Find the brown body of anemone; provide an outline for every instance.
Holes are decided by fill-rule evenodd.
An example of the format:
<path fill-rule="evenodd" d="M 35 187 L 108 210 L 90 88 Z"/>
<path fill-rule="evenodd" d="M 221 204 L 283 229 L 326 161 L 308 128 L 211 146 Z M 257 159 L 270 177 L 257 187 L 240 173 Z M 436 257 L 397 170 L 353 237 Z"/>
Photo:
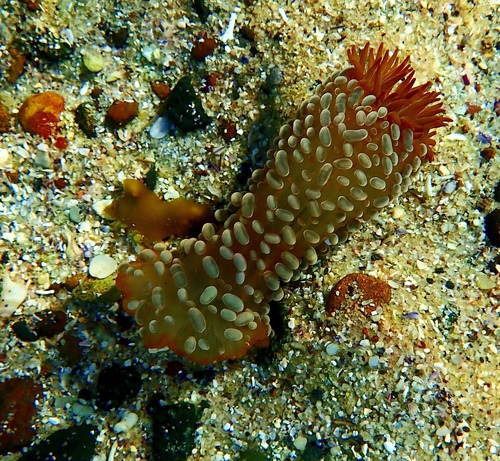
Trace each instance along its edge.
<path fill-rule="evenodd" d="M 254 173 L 248 192 L 232 194 L 231 202 L 236 211 L 217 229 L 211 224 L 205 224 L 198 238 L 184 240 L 178 249 L 170 252 L 162 242 L 140 253 L 138 261 L 122 265 L 117 280 L 117 286 L 124 293 L 123 308 L 136 317 L 145 345 L 149 348 L 169 348 L 178 354 L 200 364 L 240 357 L 253 345 L 265 345 L 271 333 L 268 314 L 269 302 L 283 298 L 281 284 L 298 278 L 303 269 L 317 261 L 317 253 L 328 244 L 333 245 L 346 240 L 350 232 L 359 229 L 361 222 L 372 218 L 395 198 L 406 191 L 423 163 L 433 159 L 434 130 L 448 122 L 437 93 L 428 91 L 430 83 L 415 87 L 414 73 L 407 58 L 400 62 L 397 51 L 391 54 L 381 46 L 376 50 L 368 44 L 358 53 L 353 47 L 348 51 L 349 67 L 332 75 L 327 81 L 318 86 L 314 95 L 302 103 L 295 118 L 281 128 L 264 168 Z"/>

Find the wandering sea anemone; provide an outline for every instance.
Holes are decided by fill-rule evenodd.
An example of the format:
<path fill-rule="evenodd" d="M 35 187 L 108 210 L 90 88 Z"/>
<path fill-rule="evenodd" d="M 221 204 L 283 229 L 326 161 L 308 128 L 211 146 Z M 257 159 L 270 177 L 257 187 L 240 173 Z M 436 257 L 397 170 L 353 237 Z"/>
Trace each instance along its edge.
<path fill-rule="evenodd" d="M 422 164 L 433 159 L 435 130 L 448 122 L 437 92 L 428 91 L 430 84 L 415 86 L 414 73 L 407 58 L 400 62 L 397 51 L 392 54 L 381 45 L 376 51 L 368 44 L 358 53 L 353 47 L 347 52 L 350 66 L 334 74 L 317 88 L 315 94 L 301 104 L 296 117 L 281 128 L 265 167 L 254 172 L 248 192 L 232 194 L 231 201 L 236 210 L 219 229 L 209 223 L 205 224 L 199 237 L 183 240 L 178 249 L 170 251 L 163 242 L 141 252 L 137 261 L 122 265 L 116 284 L 124 295 L 123 308 L 136 317 L 145 345 L 149 348 L 168 348 L 192 361 L 203 364 L 244 355 L 251 345 L 265 345 L 271 333 L 268 314 L 270 301 L 283 298 L 281 283 L 297 279 L 303 269 L 317 261 L 317 254 L 326 239 L 333 245 L 346 240 L 349 234 L 407 190 Z"/>

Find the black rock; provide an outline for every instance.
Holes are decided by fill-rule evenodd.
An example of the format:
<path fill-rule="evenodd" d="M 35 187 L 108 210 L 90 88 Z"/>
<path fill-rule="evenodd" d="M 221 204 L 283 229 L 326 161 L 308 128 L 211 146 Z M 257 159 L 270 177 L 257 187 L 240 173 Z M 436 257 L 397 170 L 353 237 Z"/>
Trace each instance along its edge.
<path fill-rule="evenodd" d="M 498 208 L 485 216 L 485 222 L 484 220 L 485 228 L 485 232 L 489 240 L 493 246 L 500 247 L 500 208 Z"/>
<path fill-rule="evenodd" d="M 211 118 L 207 115 L 198 96 L 195 91 L 189 76 L 183 76 L 177 83 L 163 104 L 160 110 L 160 115 L 166 116 L 179 130 L 185 133 L 207 126 L 211 122 Z"/>
<path fill-rule="evenodd" d="M 55 432 L 41 442 L 35 445 L 25 454 L 18 461 L 57 461 L 61 460 L 74 461 L 89 461 L 94 457 L 96 442 L 96 438 L 99 433 L 96 427 L 87 424 L 83 424 L 59 430 Z"/>
<path fill-rule="evenodd" d="M 114 364 L 103 369 L 100 373 L 98 379 L 96 393 L 96 405 L 100 408 L 107 410 L 120 407 L 127 401 L 135 398 L 138 394 L 141 387 L 141 376 L 135 367 L 131 366 L 126 367 Z"/>
<path fill-rule="evenodd" d="M 152 397 L 147 408 L 153 422 L 153 430 L 152 451 L 154 461 L 185 461 L 191 453 L 195 445 L 195 432 L 198 425 L 203 407 L 197 407 L 191 404 L 182 402 L 178 403 L 168 403 L 164 401 L 162 394 L 157 394 Z"/>

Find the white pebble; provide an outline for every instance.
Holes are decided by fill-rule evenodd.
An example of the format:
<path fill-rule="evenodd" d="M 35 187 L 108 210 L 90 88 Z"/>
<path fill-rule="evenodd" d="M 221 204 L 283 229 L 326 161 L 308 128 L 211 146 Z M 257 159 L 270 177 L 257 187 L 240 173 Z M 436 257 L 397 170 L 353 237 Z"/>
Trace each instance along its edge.
<path fill-rule="evenodd" d="M 442 426 L 438 428 L 436 432 L 436 435 L 440 437 L 444 437 L 450 434 L 450 429 L 445 426 Z"/>
<path fill-rule="evenodd" d="M 396 447 L 392 441 L 388 440 L 385 442 L 384 443 L 384 447 L 387 452 L 391 454 L 395 454 L 396 452 Z"/>
<path fill-rule="evenodd" d="M 368 361 L 368 365 L 372 368 L 374 368 L 378 366 L 379 362 L 379 357 L 377 356 L 371 356 Z"/>
<path fill-rule="evenodd" d="M 294 445 L 297 450 L 301 451 L 305 450 L 307 443 L 307 438 L 303 436 L 299 436 L 293 441 Z"/>
<path fill-rule="evenodd" d="M 107 207 L 113 203 L 113 200 L 109 199 L 104 199 L 102 200 L 96 201 L 92 206 L 93 210 L 101 217 L 106 219 L 110 219 L 110 216 L 104 211 Z"/>
<path fill-rule="evenodd" d="M 8 150 L 3 148 L 0 148 L 0 168 L 4 168 L 7 164 L 9 162 L 10 156 Z"/>
<path fill-rule="evenodd" d="M 138 420 L 138 415 L 135 413 L 131 412 L 127 412 L 123 417 L 120 422 L 117 423 L 113 428 L 114 432 L 118 434 L 121 433 L 129 431 L 137 422 Z"/>
<path fill-rule="evenodd" d="M 339 346 L 337 344 L 333 343 L 329 343 L 326 347 L 326 352 L 329 356 L 333 356 L 338 354 L 339 350 Z"/>
<path fill-rule="evenodd" d="M 152 125 L 149 132 L 150 136 L 155 139 L 160 139 L 164 137 L 165 137 L 169 130 L 169 125 L 167 117 L 163 117 L 159 116 Z"/>
<path fill-rule="evenodd" d="M 15 310 L 20 306 L 27 296 L 28 284 L 21 282 L 15 282 L 11 280 L 7 271 L 5 271 L 2 284 L 0 303 L 0 317 L 9 318 Z"/>
<path fill-rule="evenodd" d="M 117 267 L 117 263 L 110 256 L 101 254 L 94 257 L 91 261 L 89 267 L 89 274 L 93 277 L 100 279 L 104 279 L 116 271 Z"/>

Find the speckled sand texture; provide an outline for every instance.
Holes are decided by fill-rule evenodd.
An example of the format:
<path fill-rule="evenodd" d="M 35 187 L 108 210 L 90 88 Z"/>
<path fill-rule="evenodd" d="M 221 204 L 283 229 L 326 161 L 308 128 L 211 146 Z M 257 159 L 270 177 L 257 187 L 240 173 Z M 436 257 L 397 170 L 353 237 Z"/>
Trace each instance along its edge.
<path fill-rule="evenodd" d="M 496 208 L 492 191 L 500 179 L 498 85 L 500 69 L 499 1 L 478 0 L 474 2 L 388 1 L 207 1 L 211 14 L 203 24 L 189 1 L 70 2 L 42 0 L 40 12 L 29 12 L 23 2 L 0 0 L 0 100 L 14 115 L 28 95 L 53 89 L 66 99 L 61 131 L 70 144 L 67 151 L 23 132 L 17 123 L 0 138 L 0 269 L 28 287 L 27 298 L 0 329 L 0 382 L 16 376 L 30 376 L 42 384 L 43 393 L 37 402 L 36 440 L 79 421 L 98 426 L 97 460 L 150 460 L 151 424 L 145 407 L 153 392 L 160 390 L 173 402 L 209 403 L 203 411 L 191 460 L 234 460 L 249 446 L 277 460 L 302 459 L 317 443 L 324 459 L 407 460 L 451 459 L 476 460 L 497 459 L 500 449 L 500 295 L 498 250 L 490 245 L 483 234 L 483 215 Z M 142 248 L 139 239 L 97 214 L 104 200 L 117 197 L 124 178 L 143 178 L 154 162 L 159 176 L 156 192 L 167 199 L 182 196 L 205 202 L 228 201 L 244 162 L 253 164 L 261 159 L 277 130 L 318 83 L 346 63 L 346 48 L 363 45 L 369 40 L 409 54 L 419 82 L 433 81 L 453 122 L 438 132 L 435 162 L 425 168 L 415 188 L 345 243 L 335 248 L 297 282 L 288 286 L 283 304 L 289 337 L 270 361 L 250 355 L 237 362 L 216 364 L 209 379 L 201 379 L 199 368 L 186 363 L 184 379 L 165 374 L 166 365 L 177 358 L 168 352 L 149 353 L 139 342 L 134 325 L 118 342 L 116 323 L 118 304 L 72 303 L 68 280 L 83 279 L 94 255 L 108 255 L 118 263 L 132 257 Z M 154 139 L 148 134 L 161 101 L 151 92 L 151 81 L 164 81 L 171 85 L 189 73 L 197 90 L 206 86 L 205 76 L 217 76 L 214 88 L 199 92 L 204 108 L 214 120 L 206 129 Z M 385 280 L 392 288 L 392 300 L 362 320 L 363 316 L 325 315 L 324 299 L 336 281 L 356 271 Z M 68 314 L 67 330 L 79 339 L 84 354 L 80 364 L 71 368 L 60 356 L 57 337 L 30 342 L 19 341 L 10 327 L 17 319 L 31 319 L 36 312 L 60 308 Z M 100 369 L 109 362 L 136 366 L 142 373 L 142 389 L 138 397 L 115 410 L 106 411 L 93 407 L 93 400 L 77 400 L 82 389 L 93 391 Z M 73 42 L 74 52 L 67 60 L 53 64 L 34 55 L 15 85 L 5 82 L 10 46 L 42 37 L 44 29 Z M 114 132 L 103 123 L 106 110 L 114 100 L 136 100 L 139 104 L 139 117 Z M 93 102 L 91 90 L 98 89 L 97 137 L 89 140 L 75 124 L 73 110 L 83 102 Z M 202 31 L 217 39 L 218 48 L 202 62 L 195 61 L 188 53 Z M 102 29 L 128 27 L 129 39 L 124 49 L 108 46 Z M 221 136 L 220 126 L 236 122 L 235 140 L 227 142 Z M 116 430 L 116 424 L 132 412 L 139 416 L 127 431 Z M 100 286 L 107 294 L 112 282 L 105 278 Z M 69 184 L 59 190 L 54 184 L 62 177 Z M 15 461 L 20 455 L 11 454 L 2 459 Z"/>

